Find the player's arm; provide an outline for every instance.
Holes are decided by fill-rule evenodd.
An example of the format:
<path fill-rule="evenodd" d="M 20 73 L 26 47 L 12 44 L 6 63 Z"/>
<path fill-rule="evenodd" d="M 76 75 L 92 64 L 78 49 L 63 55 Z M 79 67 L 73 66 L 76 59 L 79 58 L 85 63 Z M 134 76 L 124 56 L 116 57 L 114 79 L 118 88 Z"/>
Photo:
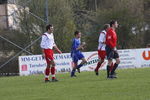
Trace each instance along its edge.
<path fill-rule="evenodd" d="M 42 49 L 42 56 L 45 57 L 44 49 Z"/>
<path fill-rule="evenodd" d="M 77 48 L 75 49 L 77 50 L 83 50 L 85 48 L 81 45 Z"/>
<path fill-rule="evenodd" d="M 53 47 L 60 55 L 62 52 L 57 46 L 54 40 L 53 43 Z"/>
<path fill-rule="evenodd" d="M 45 48 L 46 44 L 46 39 L 48 38 L 44 35 L 42 35 L 42 37 L 40 45 L 41 48 Z"/>
<path fill-rule="evenodd" d="M 60 54 L 63 52 L 58 48 L 56 44 L 55 44 L 53 48 Z"/>
<path fill-rule="evenodd" d="M 87 44 L 84 42 L 76 49 L 79 50 L 83 50 L 85 45 Z"/>
<path fill-rule="evenodd" d="M 99 43 L 105 44 L 106 40 L 105 38 L 105 34 L 103 33 L 101 33 L 99 37 Z"/>
<path fill-rule="evenodd" d="M 42 49 L 42 56 L 45 56 L 44 51 L 44 50 L 46 43 L 46 36 L 44 35 L 43 34 L 42 39 L 40 45 L 40 46 Z"/>

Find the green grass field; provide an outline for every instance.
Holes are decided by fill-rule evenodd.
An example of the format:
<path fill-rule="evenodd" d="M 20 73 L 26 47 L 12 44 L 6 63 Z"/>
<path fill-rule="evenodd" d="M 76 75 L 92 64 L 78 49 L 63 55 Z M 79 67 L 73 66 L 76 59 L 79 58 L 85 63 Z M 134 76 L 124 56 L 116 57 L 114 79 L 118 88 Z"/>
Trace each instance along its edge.
<path fill-rule="evenodd" d="M 112 80 L 104 78 L 106 77 L 106 72 L 104 71 L 100 71 L 101 76 L 97 76 L 92 72 L 83 72 L 79 74 L 76 74 L 79 76 L 76 78 L 71 78 L 69 77 L 69 73 L 65 74 L 58 74 L 57 77 L 60 81 L 56 83 L 44 83 L 43 80 L 43 75 L 30 76 L 26 76 L 20 77 L 19 76 L 15 77 L 0 77 L 0 100 L 150 100 L 150 68 L 142 68 L 138 69 L 125 69 L 119 70 L 117 71 L 118 75 L 118 79 L 114 79 Z"/>

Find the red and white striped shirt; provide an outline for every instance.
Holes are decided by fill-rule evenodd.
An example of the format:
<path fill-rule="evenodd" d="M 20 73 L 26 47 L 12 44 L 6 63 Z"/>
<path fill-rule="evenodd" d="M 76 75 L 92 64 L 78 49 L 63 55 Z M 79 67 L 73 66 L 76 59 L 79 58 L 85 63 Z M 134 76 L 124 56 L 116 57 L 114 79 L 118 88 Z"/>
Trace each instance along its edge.
<path fill-rule="evenodd" d="M 54 46 L 56 46 L 54 39 L 54 37 L 53 33 L 50 33 L 50 34 L 47 32 L 45 32 L 42 36 L 41 44 L 40 45 L 42 49 L 53 49 Z"/>
<path fill-rule="evenodd" d="M 106 37 L 106 33 L 107 33 L 104 29 L 102 32 L 100 32 L 99 38 L 98 43 L 99 41 L 98 50 L 100 50 L 105 51 L 106 43 L 105 45 Z"/>

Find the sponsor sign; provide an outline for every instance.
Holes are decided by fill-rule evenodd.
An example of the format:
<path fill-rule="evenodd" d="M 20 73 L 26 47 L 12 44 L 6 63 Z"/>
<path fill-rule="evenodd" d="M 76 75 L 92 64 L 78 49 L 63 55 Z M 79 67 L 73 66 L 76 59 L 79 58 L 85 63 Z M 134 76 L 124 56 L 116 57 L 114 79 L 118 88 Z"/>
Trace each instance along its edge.
<path fill-rule="evenodd" d="M 150 67 L 150 49 L 138 49 L 136 53 L 136 55 L 137 59 L 138 67 Z"/>
<path fill-rule="evenodd" d="M 145 48 L 141 49 L 132 49 L 118 50 L 118 52 L 120 56 L 121 63 L 120 63 L 118 68 L 129 68 L 150 67 L 150 49 L 147 48 L 143 49 Z M 28 75 L 39 74 L 44 73 L 44 71 L 46 67 L 46 62 L 42 55 L 32 55 L 30 56 L 19 56 L 19 71 L 20 75 Z M 55 54 L 54 56 L 56 64 L 56 72 L 61 73 L 65 72 L 69 72 L 71 71 L 74 64 L 72 63 L 72 59 L 70 55 L 70 53 L 65 53 L 61 54 Z M 87 60 L 88 63 L 84 65 L 81 69 L 81 71 L 92 71 L 94 70 L 96 66 L 98 61 L 99 61 L 98 56 L 97 50 L 93 52 L 83 52 L 84 55 Z M 105 60 L 105 61 L 100 69 L 106 69 L 107 64 L 107 60 Z M 80 61 L 79 62 L 80 64 Z"/>

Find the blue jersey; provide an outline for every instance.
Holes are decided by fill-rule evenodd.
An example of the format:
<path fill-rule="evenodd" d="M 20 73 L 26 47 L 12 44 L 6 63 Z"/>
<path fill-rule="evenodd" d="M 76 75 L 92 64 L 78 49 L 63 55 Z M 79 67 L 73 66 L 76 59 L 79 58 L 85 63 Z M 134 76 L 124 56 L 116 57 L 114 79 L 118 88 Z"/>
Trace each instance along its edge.
<path fill-rule="evenodd" d="M 73 62 L 77 63 L 78 61 L 79 60 L 83 58 L 84 58 L 84 56 L 79 49 L 78 51 L 77 49 L 80 45 L 81 43 L 80 39 L 74 38 L 72 41 L 71 54 L 71 56 L 73 60 Z"/>
<path fill-rule="evenodd" d="M 81 53 L 79 52 L 81 51 L 76 49 L 80 46 L 81 42 L 80 39 L 75 38 L 72 40 L 72 44 L 71 53 Z"/>

